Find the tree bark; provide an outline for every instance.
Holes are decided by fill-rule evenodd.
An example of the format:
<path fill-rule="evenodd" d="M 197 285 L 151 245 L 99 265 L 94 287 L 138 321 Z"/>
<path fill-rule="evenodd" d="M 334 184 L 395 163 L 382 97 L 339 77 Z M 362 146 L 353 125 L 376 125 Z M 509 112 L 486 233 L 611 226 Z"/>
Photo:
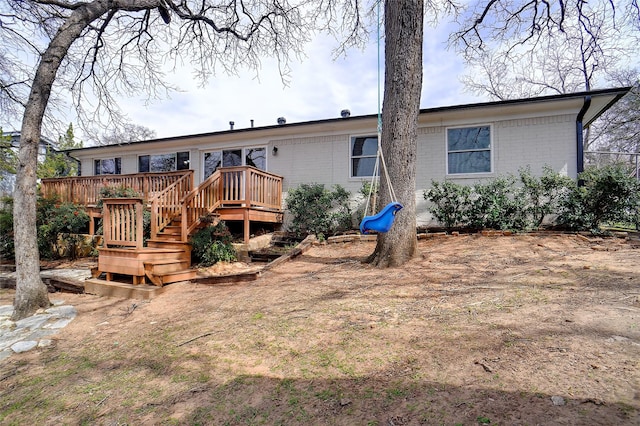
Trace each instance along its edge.
<path fill-rule="evenodd" d="M 79 38 L 84 28 L 108 10 L 109 1 L 103 0 L 86 4 L 74 10 L 58 31 L 43 54 L 37 68 L 24 114 L 22 123 L 14 204 L 14 224 L 16 267 L 16 292 L 14 300 L 13 320 L 22 319 L 32 314 L 39 308 L 50 306 L 47 289 L 40 277 L 40 269 L 36 227 L 37 182 L 36 174 L 39 142 L 41 137 L 41 126 L 56 75 L 58 70 L 72 43 Z"/>
<path fill-rule="evenodd" d="M 416 212 L 415 191 L 417 140 L 417 120 L 419 112 L 422 80 L 423 11 L 424 7 L 423 0 L 386 0 L 385 5 L 385 79 L 382 121 L 382 151 L 387 163 L 389 176 L 399 202 L 405 207 L 397 213 L 394 224 L 388 233 L 378 235 L 376 249 L 369 259 L 374 265 L 381 267 L 401 266 L 415 255 L 417 246 L 416 231 Z M 386 184 L 386 179 L 381 175 L 380 196 L 377 206 L 379 210 L 391 201 L 390 191 Z"/>

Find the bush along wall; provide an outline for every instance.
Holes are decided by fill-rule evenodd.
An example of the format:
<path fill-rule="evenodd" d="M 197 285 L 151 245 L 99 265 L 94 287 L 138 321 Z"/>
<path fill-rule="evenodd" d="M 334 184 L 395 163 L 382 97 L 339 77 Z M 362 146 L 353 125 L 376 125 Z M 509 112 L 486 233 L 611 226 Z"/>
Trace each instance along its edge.
<path fill-rule="evenodd" d="M 490 181 L 469 186 L 460 185 L 450 181 L 432 183 L 432 187 L 424 192 L 424 198 L 431 203 L 429 210 L 437 221 L 449 231 L 455 228 L 467 230 L 491 229 L 523 231 L 541 228 L 544 220 L 554 219 L 550 222 L 563 230 L 600 232 L 601 227 L 614 225 L 638 227 L 640 223 L 640 182 L 630 174 L 628 168 L 622 164 L 590 169 L 580 174 L 579 179 L 583 184 L 579 185 L 571 179 L 545 167 L 541 176 L 534 176 L 528 168 L 520 169 L 518 176 L 509 175 L 496 177 Z"/>
<path fill-rule="evenodd" d="M 331 190 L 325 188 L 323 184 L 302 184 L 296 188 L 289 190 L 286 199 L 286 205 L 291 218 L 290 231 L 300 238 L 314 233 L 320 239 L 344 231 L 352 229 L 352 213 L 349 203 L 352 194 L 339 185 L 335 185 Z"/>

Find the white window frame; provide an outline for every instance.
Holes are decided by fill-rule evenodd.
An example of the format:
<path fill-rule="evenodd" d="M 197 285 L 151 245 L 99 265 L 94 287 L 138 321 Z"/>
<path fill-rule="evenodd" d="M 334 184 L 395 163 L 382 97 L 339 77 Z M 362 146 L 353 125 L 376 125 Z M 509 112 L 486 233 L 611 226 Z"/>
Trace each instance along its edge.
<path fill-rule="evenodd" d="M 444 143 L 445 147 L 445 174 L 449 177 L 458 177 L 473 176 L 475 177 L 492 175 L 494 172 L 494 129 L 492 124 L 488 123 L 482 123 L 478 124 L 471 124 L 456 126 L 445 127 L 445 139 Z M 449 146 L 448 142 L 449 134 L 449 130 L 456 129 L 475 128 L 479 128 L 482 127 L 489 127 L 489 149 L 475 149 L 463 150 L 449 151 Z M 472 152 L 479 152 L 481 151 L 489 151 L 490 171 L 455 173 L 449 173 L 449 153 Z"/>
<path fill-rule="evenodd" d="M 352 146 L 355 139 L 363 138 L 367 139 L 372 138 L 376 139 L 376 146 L 378 142 L 377 139 L 378 138 L 377 134 L 361 134 L 359 135 L 351 135 L 348 141 L 349 175 L 349 179 L 370 179 L 373 177 L 372 175 L 354 176 L 353 163 L 353 158 L 374 158 L 374 163 L 378 152 L 376 147 L 376 155 L 371 155 L 353 156 L 353 148 Z M 377 175 L 379 177 L 379 170 Z"/>

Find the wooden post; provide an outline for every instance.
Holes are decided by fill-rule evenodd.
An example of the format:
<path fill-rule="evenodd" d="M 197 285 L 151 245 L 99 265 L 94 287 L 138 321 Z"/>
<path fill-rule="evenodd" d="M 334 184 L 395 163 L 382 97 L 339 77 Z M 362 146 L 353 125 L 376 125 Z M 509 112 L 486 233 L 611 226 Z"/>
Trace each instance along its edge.
<path fill-rule="evenodd" d="M 144 243 L 143 232 L 144 225 L 143 224 L 143 204 L 142 200 L 138 199 L 135 204 L 136 218 L 135 222 L 136 230 L 135 229 L 136 235 L 136 248 L 142 248 Z"/>
<path fill-rule="evenodd" d="M 253 172 L 249 167 L 241 172 L 244 182 L 243 195 L 245 207 L 250 208 L 252 205 L 252 187 L 251 180 Z"/>
<path fill-rule="evenodd" d="M 106 199 L 103 202 L 103 247 L 107 248 L 107 241 L 111 240 L 112 236 L 111 235 L 111 225 L 110 210 L 109 205 Z"/>
<path fill-rule="evenodd" d="M 244 242 L 245 244 L 249 243 L 250 237 L 250 211 L 248 207 L 244 208 L 244 212 L 243 216 L 244 220 Z"/>

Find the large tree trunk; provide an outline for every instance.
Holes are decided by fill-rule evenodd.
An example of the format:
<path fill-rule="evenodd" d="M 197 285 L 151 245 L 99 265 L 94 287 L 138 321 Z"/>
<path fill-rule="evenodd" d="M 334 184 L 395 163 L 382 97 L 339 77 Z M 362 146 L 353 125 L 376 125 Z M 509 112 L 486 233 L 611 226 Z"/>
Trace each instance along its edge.
<path fill-rule="evenodd" d="M 371 263 L 381 267 L 400 266 L 410 259 L 416 254 L 416 214 L 415 187 L 417 144 L 417 119 L 419 111 L 422 82 L 423 6 L 423 0 L 386 0 L 385 5 L 385 81 L 382 120 L 382 151 L 387 163 L 389 176 L 399 202 L 405 207 L 397 213 L 394 224 L 388 233 L 378 235 L 377 246 L 370 258 Z M 379 209 L 391 201 L 389 189 L 385 183 L 386 179 L 381 177 Z"/>
<path fill-rule="evenodd" d="M 40 279 L 40 270 L 36 228 L 37 176 L 36 177 L 38 147 L 41 136 L 41 127 L 53 84 L 58 70 L 72 43 L 79 37 L 86 26 L 107 11 L 109 2 L 105 0 L 96 2 L 77 8 L 64 23 L 43 54 L 37 69 L 23 118 L 18 156 L 19 161 L 14 199 L 14 223 L 16 266 L 16 295 L 15 293 L 13 319 L 17 320 L 30 315 L 39 308 L 50 306 L 46 287 Z"/>

